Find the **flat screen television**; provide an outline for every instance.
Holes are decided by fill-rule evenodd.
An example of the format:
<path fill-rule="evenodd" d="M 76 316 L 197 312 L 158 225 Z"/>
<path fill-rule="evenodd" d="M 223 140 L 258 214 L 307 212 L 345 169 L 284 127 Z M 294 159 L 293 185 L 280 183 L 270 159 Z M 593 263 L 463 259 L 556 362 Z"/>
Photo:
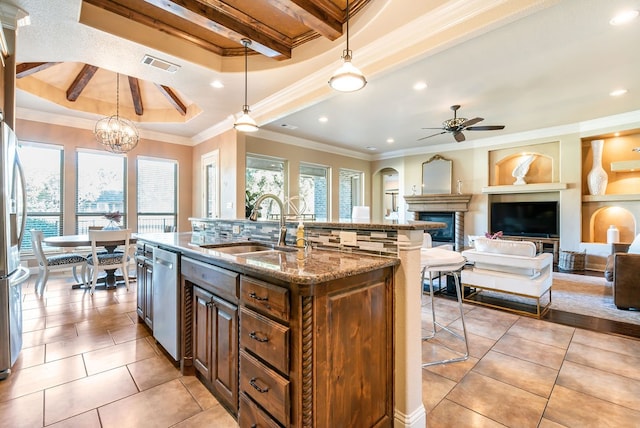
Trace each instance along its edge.
<path fill-rule="evenodd" d="M 548 238 L 559 238 L 558 201 L 536 201 L 534 202 L 492 202 L 491 207 L 490 223 L 491 229 L 491 233 L 502 231 L 504 235 L 515 236 L 526 236 Z"/>

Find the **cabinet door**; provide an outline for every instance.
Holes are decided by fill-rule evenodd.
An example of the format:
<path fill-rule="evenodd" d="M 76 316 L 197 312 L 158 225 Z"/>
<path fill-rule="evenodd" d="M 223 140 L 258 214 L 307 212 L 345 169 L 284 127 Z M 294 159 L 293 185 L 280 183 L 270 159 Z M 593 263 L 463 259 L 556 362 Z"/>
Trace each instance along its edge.
<path fill-rule="evenodd" d="M 212 317 L 213 325 L 212 330 L 213 334 L 212 349 L 211 380 L 218 397 L 227 402 L 230 408 L 238 409 L 238 307 L 213 295 L 213 312 Z"/>
<path fill-rule="evenodd" d="M 193 365 L 207 380 L 211 380 L 211 345 L 212 333 L 211 329 L 212 323 L 212 294 L 198 287 L 193 287 L 193 323 L 192 327 Z"/>
<path fill-rule="evenodd" d="M 145 311 L 144 320 L 149 328 L 153 329 L 153 279 L 153 264 L 147 260 L 144 267 L 145 302 L 144 303 L 145 307 Z"/>

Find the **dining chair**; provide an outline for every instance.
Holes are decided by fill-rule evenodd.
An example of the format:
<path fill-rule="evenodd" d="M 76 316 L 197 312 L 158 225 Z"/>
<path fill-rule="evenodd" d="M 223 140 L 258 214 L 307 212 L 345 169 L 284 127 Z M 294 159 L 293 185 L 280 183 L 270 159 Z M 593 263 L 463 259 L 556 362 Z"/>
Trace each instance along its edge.
<path fill-rule="evenodd" d="M 91 242 L 91 254 L 87 259 L 87 265 L 91 272 L 91 276 L 90 293 L 93 295 L 98 278 L 99 271 L 104 271 L 120 269 L 128 291 L 129 288 L 129 279 L 128 264 L 129 258 L 131 229 L 121 229 L 119 230 L 89 230 L 88 235 Z M 105 253 L 102 248 L 107 248 Z M 114 249 L 118 247 L 117 251 Z"/>
<path fill-rule="evenodd" d="M 47 256 L 43 249 L 43 232 L 39 230 L 34 229 L 30 230 L 34 255 L 38 263 L 39 271 L 34 290 L 42 296 L 50 272 L 72 268 L 73 276 L 77 282 L 85 283 L 87 264 L 87 258 L 77 253 L 67 253 L 51 255 Z M 81 280 L 77 275 L 77 266 L 81 266 Z"/>

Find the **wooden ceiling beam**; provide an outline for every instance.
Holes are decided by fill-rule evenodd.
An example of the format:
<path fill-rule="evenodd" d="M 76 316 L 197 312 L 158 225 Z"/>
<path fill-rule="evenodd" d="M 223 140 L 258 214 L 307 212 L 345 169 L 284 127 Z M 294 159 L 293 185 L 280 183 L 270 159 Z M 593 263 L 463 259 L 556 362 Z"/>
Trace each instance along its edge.
<path fill-rule="evenodd" d="M 72 102 L 76 101 L 86 86 L 93 77 L 95 73 L 98 69 L 98 67 L 93 65 L 85 64 L 72 83 L 69 87 L 66 92 L 66 97 L 68 101 Z"/>
<path fill-rule="evenodd" d="M 187 108 L 186 107 L 172 89 L 169 87 L 162 85 L 156 83 L 155 85 L 181 115 L 186 115 Z"/>
<path fill-rule="evenodd" d="M 270 4 L 286 13 L 288 15 L 332 41 L 338 39 L 342 34 L 342 21 L 334 18 L 336 12 L 339 16 L 343 15 L 342 11 L 336 7 L 331 8 L 311 0 L 267 0 Z"/>
<path fill-rule="evenodd" d="M 132 98 L 133 105 L 135 111 L 138 116 L 142 116 L 144 111 L 140 88 L 139 81 L 138 79 L 134 77 L 128 76 L 128 80 Z"/>
<path fill-rule="evenodd" d="M 279 59 L 291 59 L 291 40 L 286 36 L 265 25 L 253 18 L 233 8 L 218 0 L 206 0 L 206 5 L 197 0 L 144 0 L 146 2 L 218 34 L 241 45 L 242 39 L 249 38 L 252 42 L 251 49 L 268 57 Z"/>
<path fill-rule="evenodd" d="M 99 7 L 107 11 L 155 29 L 166 34 L 185 40 L 208 51 L 222 56 L 225 53 L 223 49 L 207 40 L 193 35 L 187 32 L 170 25 L 154 17 L 146 15 L 137 11 L 127 4 L 123 4 L 117 3 L 112 0 L 83 0 L 83 2 L 88 3 L 94 6 Z"/>
<path fill-rule="evenodd" d="M 16 78 L 22 78 L 38 72 L 46 69 L 52 66 L 59 64 L 61 62 L 29 62 L 25 63 L 21 63 L 16 66 Z"/>

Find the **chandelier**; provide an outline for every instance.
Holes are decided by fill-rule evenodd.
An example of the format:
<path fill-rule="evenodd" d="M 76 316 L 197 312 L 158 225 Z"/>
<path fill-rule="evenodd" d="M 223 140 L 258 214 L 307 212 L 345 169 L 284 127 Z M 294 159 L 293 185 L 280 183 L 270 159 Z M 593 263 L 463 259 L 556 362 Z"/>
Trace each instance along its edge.
<path fill-rule="evenodd" d="M 244 104 L 242 108 L 243 113 L 236 121 L 234 124 L 234 128 L 239 131 L 244 132 L 253 132 L 258 131 L 258 127 L 256 122 L 249 114 L 250 110 L 247 101 L 247 84 L 248 62 L 247 55 L 248 57 L 248 47 L 252 42 L 248 39 L 242 39 L 242 43 L 244 46 L 245 50 L 244 54 L 245 58 L 245 68 L 244 81 L 245 85 L 244 100 Z"/>
<path fill-rule="evenodd" d="M 106 150 L 115 153 L 127 153 L 137 146 L 139 139 L 138 131 L 132 121 L 119 117 L 119 73 L 117 73 L 116 98 L 116 114 L 112 116 L 102 118 L 95 124 L 94 134 L 97 140 L 100 144 L 104 145 Z"/>
<path fill-rule="evenodd" d="M 364 87 L 367 83 L 367 82 L 362 72 L 351 63 L 352 56 L 352 52 L 349 48 L 349 1 L 347 0 L 346 5 L 346 48 L 343 52 L 342 58 L 344 62 L 338 70 L 333 74 L 328 83 L 335 90 L 343 92 L 351 92 L 356 91 Z"/>

